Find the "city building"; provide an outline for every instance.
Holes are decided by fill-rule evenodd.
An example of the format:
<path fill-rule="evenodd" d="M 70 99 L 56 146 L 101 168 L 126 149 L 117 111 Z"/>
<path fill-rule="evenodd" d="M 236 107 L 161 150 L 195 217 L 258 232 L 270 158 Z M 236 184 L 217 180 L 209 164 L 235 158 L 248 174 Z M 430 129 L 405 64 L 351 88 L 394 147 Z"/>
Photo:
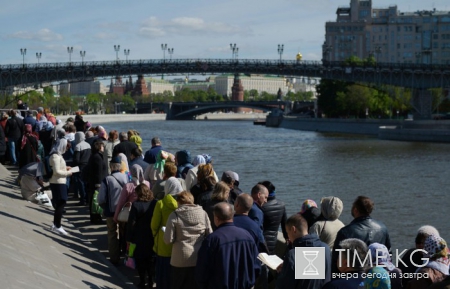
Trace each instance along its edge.
<path fill-rule="evenodd" d="M 109 89 L 103 85 L 100 81 L 93 80 L 91 81 L 82 82 L 64 83 L 60 83 L 59 87 L 58 92 L 62 90 L 70 94 L 71 95 L 84 95 L 91 94 L 106 93 Z"/>
<path fill-rule="evenodd" d="M 173 95 L 174 93 L 174 84 L 166 80 L 155 79 L 153 78 L 148 78 L 150 79 L 146 79 L 147 83 L 147 86 L 150 94 L 155 94 L 162 93 L 166 91 L 171 91 Z"/>
<path fill-rule="evenodd" d="M 249 91 L 255 89 L 260 93 L 264 91 L 271 94 L 277 94 L 280 88 L 284 96 L 288 90 L 287 80 L 283 77 L 270 76 L 256 75 L 241 75 L 239 76 L 244 90 Z M 224 95 L 230 97 L 232 93 L 232 88 L 234 81 L 234 74 L 226 74 L 224 75 L 220 75 L 215 77 L 215 88 L 216 92 L 220 95 Z"/>
<path fill-rule="evenodd" d="M 373 55 L 378 62 L 397 62 L 433 64 L 450 64 L 450 11 L 439 11 L 435 9 L 410 12 L 401 12 L 395 5 L 384 8 L 373 8 L 371 0 L 351 0 L 349 7 L 338 7 L 336 12 L 337 18 L 335 22 L 326 22 L 325 28 L 326 32 L 325 41 L 322 48 L 323 60 L 334 61 L 344 60 L 353 55 L 363 59 Z M 424 6 L 431 4 L 424 2 Z"/>

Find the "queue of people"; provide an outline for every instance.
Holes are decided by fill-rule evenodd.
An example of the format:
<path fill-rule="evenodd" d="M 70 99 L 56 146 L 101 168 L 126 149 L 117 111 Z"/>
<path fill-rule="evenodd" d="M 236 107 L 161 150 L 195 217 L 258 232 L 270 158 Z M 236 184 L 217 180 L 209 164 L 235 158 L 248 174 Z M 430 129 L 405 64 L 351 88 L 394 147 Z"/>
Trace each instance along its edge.
<path fill-rule="evenodd" d="M 110 262 L 119 266 L 132 247 L 141 288 L 155 284 L 159 288 L 269 288 L 269 284 L 278 288 L 323 288 L 328 289 L 349 288 L 445 288 L 450 283 L 448 251 L 446 243 L 435 228 L 427 225 L 419 228 L 415 242 L 416 247 L 406 252 L 398 268 L 392 263 L 390 255 L 391 245 L 388 230 L 383 223 L 372 218 L 374 203 L 369 197 L 359 196 L 354 200 L 350 212 L 354 219 L 346 225 L 338 219 L 344 211 L 343 202 L 336 196 L 324 197 L 319 204 L 309 199 L 303 202 L 299 213 L 287 217 L 285 205 L 279 198 L 274 184 L 267 180 L 255 184 L 250 193 L 243 193 L 239 187 L 240 179 L 236 172 L 226 171 L 218 178 L 214 170 L 212 157 L 207 154 L 192 157 L 187 149 L 172 153 L 165 150 L 159 137 L 151 139 L 152 147 L 144 153 L 141 149 L 142 139 L 137 131 L 119 132 L 113 130 L 108 133 L 100 126 L 94 128 L 78 114 L 48 135 L 51 140 L 43 140 L 30 123 L 23 125 L 23 131 L 7 140 L 18 144 L 19 151 L 25 148 L 26 165 L 41 160 L 47 172 L 35 180 L 42 187 L 42 179 L 48 178 L 55 212 L 51 230 L 57 234 L 68 235 L 60 224 L 69 192 L 80 199 L 79 206 L 90 206 L 90 222 L 103 224 L 105 218 Z M 296 279 L 295 248 L 322 247 L 325 253 L 324 279 Z M 282 263 L 276 270 L 270 269 L 257 258 L 260 253 L 274 254 L 280 227 L 287 246 Z M 51 143 L 47 154 L 44 147 L 42 156 L 32 154 L 39 149 L 39 141 Z M 93 209 L 96 202 L 104 209 L 102 215 Z M 2 146 L 2 130 L 0 130 L 0 155 L 7 149 Z M 125 222 L 120 216 L 124 211 L 129 213 Z M 72 166 L 78 166 L 79 172 L 72 173 Z M 13 125 L 20 126 L 13 115 Z M 19 161 L 10 158 L 12 164 Z M 422 265 L 424 259 L 429 261 Z"/>

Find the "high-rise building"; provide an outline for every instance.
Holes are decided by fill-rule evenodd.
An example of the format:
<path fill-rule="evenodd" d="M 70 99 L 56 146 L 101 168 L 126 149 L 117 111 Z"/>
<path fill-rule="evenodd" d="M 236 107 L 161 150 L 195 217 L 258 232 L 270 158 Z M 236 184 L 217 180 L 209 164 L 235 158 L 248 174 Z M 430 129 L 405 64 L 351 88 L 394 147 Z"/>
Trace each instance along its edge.
<path fill-rule="evenodd" d="M 326 34 L 323 46 L 323 60 L 336 61 L 344 60 L 353 55 L 363 59 L 373 55 L 378 62 L 388 62 L 436 64 L 450 64 L 450 11 L 426 10 L 411 12 L 401 12 L 396 5 L 385 8 L 372 8 L 372 0 L 351 0 L 349 7 L 339 7 L 336 12 L 337 18 L 335 22 L 326 22 Z"/>

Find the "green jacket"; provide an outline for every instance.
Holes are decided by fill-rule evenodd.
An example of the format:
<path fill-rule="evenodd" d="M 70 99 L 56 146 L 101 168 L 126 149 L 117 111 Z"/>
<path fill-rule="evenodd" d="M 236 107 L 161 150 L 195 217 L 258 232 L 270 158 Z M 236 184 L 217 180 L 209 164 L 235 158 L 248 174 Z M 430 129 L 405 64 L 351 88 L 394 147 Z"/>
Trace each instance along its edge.
<path fill-rule="evenodd" d="M 151 223 L 151 227 L 154 238 L 154 245 L 153 249 L 158 256 L 165 257 L 171 257 L 172 249 L 172 244 L 166 244 L 164 241 L 164 232 L 161 227 L 165 227 L 169 216 L 174 210 L 178 208 L 177 201 L 170 195 L 166 195 L 163 199 L 158 201 L 155 207 Z"/>

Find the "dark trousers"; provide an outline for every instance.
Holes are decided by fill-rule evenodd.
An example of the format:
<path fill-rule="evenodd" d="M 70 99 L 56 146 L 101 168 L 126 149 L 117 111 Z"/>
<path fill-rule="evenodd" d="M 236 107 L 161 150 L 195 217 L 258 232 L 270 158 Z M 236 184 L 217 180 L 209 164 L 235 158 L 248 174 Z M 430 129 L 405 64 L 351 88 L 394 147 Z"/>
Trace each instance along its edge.
<path fill-rule="evenodd" d="M 78 193 L 80 199 L 80 203 L 82 202 L 87 203 L 87 198 L 85 185 L 83 179 L 82 181 L 81 173 L 76 173 L 72 175 L 73 184 L 75 185 L 74 196 L 76 197 Z"/>
<path fill-rule="evenodd" d="M 171 289 L 196 289 L 199 287 L 196 281 L 195 274 L 195 267 L 177 267 L 171 266 L 171 276 L 174 276 L 171 281 Z"/>
<path fill-rule="evenodd" d="M 170 289 L 171 277 L 171 267 L 170 263 L 171 257 L 165 257 L 157 256 L 156 259 L 156 276 L 155 276 L 157 287 L 159 289 Z"/>
<path fill-rule="evenodd" d="M 66 205 L 66 201 L 61 199 L 54 202 L 55 211 L 54 212 L 54 223 L 55 227 L 60 228 L 61 226 L 61 221 L 65 205 Z"/>
<path fill-rule="evenodd" d="M 149 257 L 145 258 L 135 258 L 135 261 L 136 269 L 138 272 L 140 280 L 140 284 L 145 284 L 146 278 L 147 276 L 148 278 L 148 283 L 151 287 L 153 283 L 153 278 L 155 267 L 155 258 L 153 257 Z"/>
<path fill-rule="evenodd" d="M 50 183 L 50 188 L 52 192 L 52 204 L 55 209 L 54 214 L 54 224 L 57 228 L 61 227 L 61 220 L 66 203 L 67 199 L 67 188 L 66 184 L 56 184 Z"/>

